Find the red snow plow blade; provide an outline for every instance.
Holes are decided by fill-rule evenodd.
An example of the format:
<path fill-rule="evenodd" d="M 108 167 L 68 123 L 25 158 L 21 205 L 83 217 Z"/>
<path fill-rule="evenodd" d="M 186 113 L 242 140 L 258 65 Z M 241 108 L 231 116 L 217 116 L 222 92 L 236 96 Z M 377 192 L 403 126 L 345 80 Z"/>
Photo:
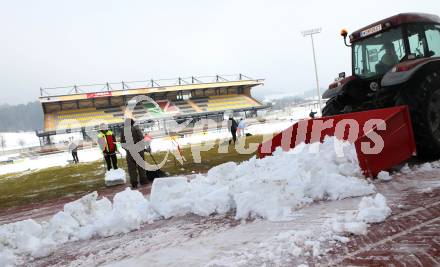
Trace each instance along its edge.
<path fill-rule="evenodd" d="M 262 143 L 258 149 L 258 154 L 260 158 L 270 155 L 274 152 L 277 147 L 281 147 L 285 151 L 289 150 L 301 143 L 308 144 L 318 142 L 323 142 L 325 136 L 334 136 L 339 139 L 348 141 L 354 143 L 356 150 L 360 166 L 365 176 L 375 177 L 380 171 L 389 169 L 397 165 L 410 158 L 416 151 L 416 147 L 409 112 L 405 105 L 396 107 L 344 114 L 313 119 L 301 120 L 277 135 L 270 140 Z"/>

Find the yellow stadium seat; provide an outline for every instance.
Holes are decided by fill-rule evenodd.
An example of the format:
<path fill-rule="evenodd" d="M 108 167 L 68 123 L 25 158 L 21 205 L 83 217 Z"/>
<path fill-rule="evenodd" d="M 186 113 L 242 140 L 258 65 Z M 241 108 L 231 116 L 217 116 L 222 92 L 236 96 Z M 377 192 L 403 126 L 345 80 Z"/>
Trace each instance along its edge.
<path fill-rule="evenodd" d="M 206 110 L 209 111 L 214 111 L 232 109 L 236 109 L 260 106 L 258 102 L 253 100 L 249 97 L 245 95 L 234 94 L 230 94 L 228 95 L 210 96 L 207 103 Z"/>
<path fill-rule="evenodd" d="M 104 110 L 99 110 L 95 108 L 83 108 L 84 109 L 61 110 L 63 111 L 56 112 L 47 117 L 46 130 L 55 128 L 59 129 L 75 127 L 82 127 L 93 126 L 97 124 L 97 121 L 103 121 L 109 123 L 121 122 L 121 119 L 117 119 L 113 114 L 105 112 Z M 50 119 L 52 116 L 52 122 Z"/>

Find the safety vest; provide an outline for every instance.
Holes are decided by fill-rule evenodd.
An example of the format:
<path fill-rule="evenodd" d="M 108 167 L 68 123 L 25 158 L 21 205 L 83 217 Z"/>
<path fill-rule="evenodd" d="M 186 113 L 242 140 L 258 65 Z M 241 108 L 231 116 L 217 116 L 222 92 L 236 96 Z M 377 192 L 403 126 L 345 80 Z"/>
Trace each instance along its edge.
<path fill-rule="evenodd" d="M 114 152 L 116 146 L 113 140 L 113 133 L 111 130 L 107 130 L 104 134 L 102 131 L 99 132 L 97 136 L 98 140 L 98 144 L 102 151 L 110 152 Z"/>

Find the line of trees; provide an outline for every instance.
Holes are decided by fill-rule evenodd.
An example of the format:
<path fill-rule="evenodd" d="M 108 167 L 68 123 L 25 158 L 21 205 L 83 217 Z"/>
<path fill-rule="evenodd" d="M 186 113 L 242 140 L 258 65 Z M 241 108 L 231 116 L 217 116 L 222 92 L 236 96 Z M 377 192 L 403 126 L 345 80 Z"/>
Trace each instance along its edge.
<path fill-rule="evenodd" d="M 26 104 L 12 105 L 6 104 L 0 105 L 0 132 L 32 131 L 37 130 L 41 130 L 43 126 L 43 117 L 44 119 L 41 103 L 34 101 Z"/>

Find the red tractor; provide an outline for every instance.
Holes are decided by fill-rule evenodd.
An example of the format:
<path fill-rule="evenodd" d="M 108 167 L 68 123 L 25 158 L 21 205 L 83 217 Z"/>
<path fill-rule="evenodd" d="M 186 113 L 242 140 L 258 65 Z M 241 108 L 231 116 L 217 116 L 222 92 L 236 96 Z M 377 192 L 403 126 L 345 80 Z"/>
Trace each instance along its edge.
<path fill-rule="evenodd" d="M 322 112 L 323 116 L 328 116 L 407 105 L 408 106 L 413 127 L 418 156 L 433 158 L 440 158 L 440 16 L 416 13 L 405 13 L 396 15 L 372 24 L 352 33 L 349 37 L 350 45 L 346 41 L 347 33 L 346 29 L 341 31 L 345 44 L 352 49 L 352 75 L 345 78 L 345 73 L 341 73 L 338 80 L 330 85 L 328 90 L 323 94 L 323 98 L 329 99 Z"/>

